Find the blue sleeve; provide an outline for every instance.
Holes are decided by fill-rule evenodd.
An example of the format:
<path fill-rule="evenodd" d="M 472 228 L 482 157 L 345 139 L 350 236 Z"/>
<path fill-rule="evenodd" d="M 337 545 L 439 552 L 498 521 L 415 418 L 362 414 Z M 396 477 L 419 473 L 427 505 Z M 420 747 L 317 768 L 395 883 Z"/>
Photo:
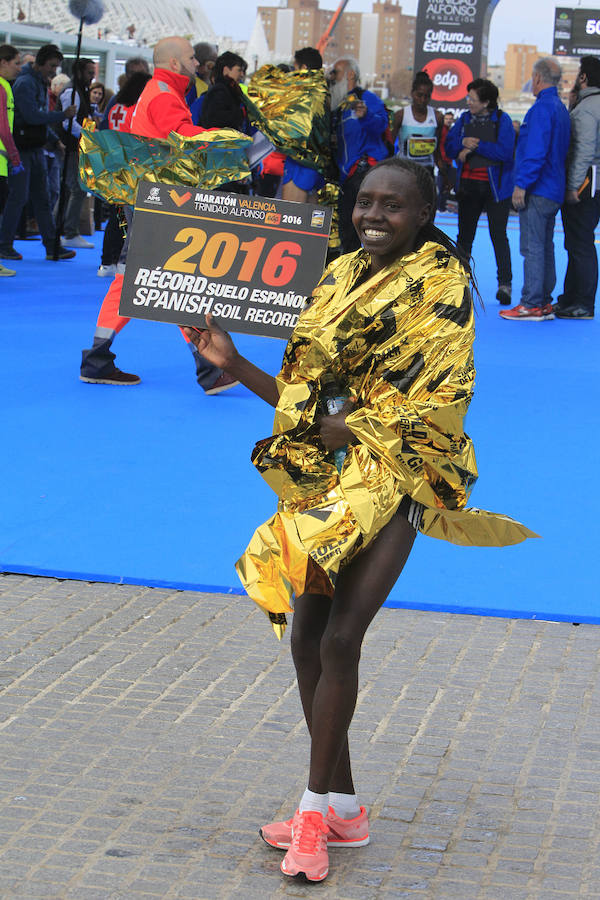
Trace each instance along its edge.
<path fill-rule="evenodd" d="M 367 114 L 362 118 L 357 118 L 352 109 L 347 109 L 342 113 L 341 126 L 345 143 L 355 149 L 363 144 L 366 135 L 380 139 L 383 132 L 387 127 L 388 119 L 384 104 L 377 96 L 368 91 L 364 91 L 361 98 L 367 107 Z"/>
<path fill-rule="evenodd" d="M 191 110 L 193 104 L 199 97 L 197 98 L 195 80 L 194 82 L 188 91 L 185 96 L 185 100 L 188 106 Z"/>
<path fill-rule="evenodd" d="M 459 119 L 454 124 L 449 131 L 445 140 L 444 149 L 447 156 L 452 159 L 456 159 L 458 156 L 462 148 L 463 132 L 464 120 L 466 113 L 463 113 Z"/>
<path fill-rule="evenodd" d="M 192 121 L 194 125 L 199 126 L 201 121 L 203 102 L 206 95 L 205 93 L 199 97 L 188 103 L 190 110 Z M 189 97 L 191 92 L 187 96 Z"/>
<path fill-rule="evenodd" d="M 478 153 L 487 158 L 501 162 L 512 162 L 514 154 L 515 134 L 511 118 L 505 113 L 502 113 L 500 120 L 497 138 L 497 142 L 492 142 L 480 141 L 477 150 Z"/>
<path fill-rule="evenodd" d="M 552 118 L 548 113 L 547 109 L 543 109 L 535 104 L 530 109 L 521 127 L 518 143 L 514 183 L 518 187 L 526 190 L 538 180 L 541 171 L 546 162 L 547 151 L 550 143 L 552 124 Z"/>
<path fill-rule="evenodd" d="M 19 114 L 25 123 L 33 125 L 46 125 L 50 123 L 60 122 L 63 116 L 62 111 L 49 112 L 48 110 L 40 110 L 34 82 L 31 78 L 24 77 L 16 80 L 14 85 L 13 92 L 16 107 L 18 107 Z"/>
<path fill-rule="evenodd" d="M 367 113 L 363 119 L 359 120 L 370 134 L 379 138 L 388 126 L 389 122 L 387 111 L 383 102 L 377 95 L 369 91 L 364 91 L 362 97 L 367 107 Z"/>

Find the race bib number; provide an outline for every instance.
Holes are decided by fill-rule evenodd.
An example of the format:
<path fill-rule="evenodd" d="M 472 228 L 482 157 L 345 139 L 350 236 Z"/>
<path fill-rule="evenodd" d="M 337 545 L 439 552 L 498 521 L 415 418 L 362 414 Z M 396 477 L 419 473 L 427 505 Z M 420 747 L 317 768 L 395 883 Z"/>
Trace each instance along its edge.
<path fill-rule="evenodd" d="M 407 157 L 416 159 L 431 156 L 435 151 L 437 144 L 437 140 L 435 136 L 432 137 L 419 135 L 411 136 L 407 139 Z"/>

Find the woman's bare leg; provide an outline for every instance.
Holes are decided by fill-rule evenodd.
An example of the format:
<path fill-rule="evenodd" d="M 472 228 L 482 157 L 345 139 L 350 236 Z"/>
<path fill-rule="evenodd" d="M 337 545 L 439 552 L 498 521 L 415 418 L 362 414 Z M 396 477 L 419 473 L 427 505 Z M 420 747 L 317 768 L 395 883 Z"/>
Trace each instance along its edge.
<path fill-rule="evenodd" d="M 283 200 L 304 203 L 308 203 L 308 192 L 296 186 L 293 181 L 289 181 L 282 185 L 282 191 L 281 195 Z"/>
<path fill-rule="evenodd" d="M 308 729 L 312 734 L 312 709 L 315 691 L 321 675 L 321 665 L 320 648 L 322 638 L 328 623 L 332 602 L 330 598 L 320 595 L 306 594 L 296 600 L 294 616 L 292 622 L 291 649 L 296 670 L 300 696 Z M 346 738 L 334 773 L 331 780 L 330 789 L 342 793 L 354 794 L 348 743 Z"/>
<path fill-rule="evenodd" d="M 354 711 L 358 688 L 358 669 L 363 638 L 372 619 L 383 604 L 401 572 L 412 548 L 417 533 L 402 515 L 396 515 L 382 530 L 373 543 L 340 573 L 328 618 L 320 643 L 321 673 L 314 688 L 310 718 L 311 740 L 311 756 L 308 789 L 322 795 L 331 789 L 346 793 L 354 793 L 344 782 L 344 772 L 339 772 L 341 784 L 336 780 L 338 762 L 344 769 L 345 763 L 342 754 L 347 752 L 347 733 Z M 316 677 L 316 665 L 312 662 L 312 679 Z M 347 766 L 350 785 L 351 779 L 348 755 Z"/>

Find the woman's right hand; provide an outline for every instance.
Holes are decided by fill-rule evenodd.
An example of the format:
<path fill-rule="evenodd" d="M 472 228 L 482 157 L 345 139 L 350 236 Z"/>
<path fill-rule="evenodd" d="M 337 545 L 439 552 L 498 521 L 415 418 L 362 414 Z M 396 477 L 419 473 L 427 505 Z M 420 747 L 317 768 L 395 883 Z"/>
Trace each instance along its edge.
<path fill-rule="evenodd" d="M 206 316 L 207 329 L 197 330 L 183 325 L 183 330 L 192 343 L 196 346 L 202 356 L 214 365 L 226 371 L 234 364 L 238 356 L 237 351 L 230 336 L 214 321 L 212 316 L 209 312 Z"/>
<path fill-rule="evenodd" d="M 196 330 L 182 325 L 182 330 L 206 360 L 232 375 L 241 383 L 271 406 L 276 407 L 279 399 L 279 391 L 274 377 L 256 366 L 238 352 L 229 335 L 214 321 L 211 314 L 206 314 L 206 330 Z"/>

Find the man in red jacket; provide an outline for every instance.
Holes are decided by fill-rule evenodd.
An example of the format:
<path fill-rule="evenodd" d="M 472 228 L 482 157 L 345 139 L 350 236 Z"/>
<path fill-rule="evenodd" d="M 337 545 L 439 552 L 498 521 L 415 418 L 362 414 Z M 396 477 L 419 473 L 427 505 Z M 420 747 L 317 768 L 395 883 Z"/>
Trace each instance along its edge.
<path fill-rule="evenodd" d="M 185 101 L 185 94 L 198 66 L 192 45 L 185 38 L 169 37 L 159 41 L 154 48 L 153 60 L 155 68 L 153 76 L 144 89 L 133 112 L 130 130 L 133 134 L 165 140 L 172 131 L 187 136 L 194 136 L 206 130 L 193 125 L 189 109 Z M 119 385 L 131 385 L 140 383 L 140 376 L 120 371 L 114 364 L 115 355 L 110 348 L 116 335 L 130 320 L 118 313 L 124 275 L 128 242 L 126 238 L 114 279 L 103 301 L 98 318 L 92 347 L 82 351 L 80 379 L 88 383 Z M 207 362 L 182 332 L 195 358 L 197 381 L 207 394 L 217 394 L 234 386 L 238 382 L 218 368 Z M 125 209 L 129 225 L 134 214 L 130 207 Z"/>

